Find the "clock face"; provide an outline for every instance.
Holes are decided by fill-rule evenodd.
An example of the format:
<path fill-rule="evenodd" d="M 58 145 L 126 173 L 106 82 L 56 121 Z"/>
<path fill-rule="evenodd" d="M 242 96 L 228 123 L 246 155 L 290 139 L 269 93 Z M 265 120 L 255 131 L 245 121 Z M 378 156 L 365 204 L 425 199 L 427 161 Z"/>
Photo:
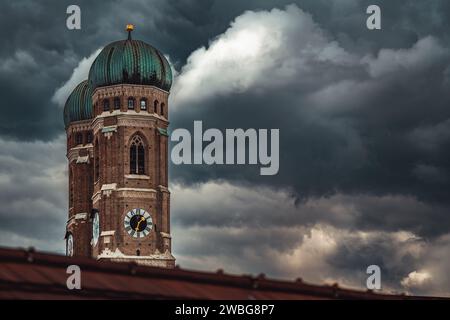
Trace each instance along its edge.
<path fill-rule="evenodd" d="M 125 229 L 129 235 L 135 238 L 143 238 L 149 234 L 153 227 L 152 219 L 150 214 L 146 211 L 142 209 L 138 208 L 139 209 L 134 209 L 130 211 L 125 215 L 124 224 Z"/>
<path fill-rule="evenodd" d="M 100 229 L 99 216 L 98 212 L 96 212 L 93 219 L 92 232 L 93 238 L 93 244 L 95 247 L 97 243 L 99 238 L 100 233 Z"/>
<path fill-rule="evenodd" d="M 72 235 L 70 232 L 66 240 L 66 252 L 67 256 L 73 256 L 74 251 L 73 248 L 74 244 L 74 240 Z"/>

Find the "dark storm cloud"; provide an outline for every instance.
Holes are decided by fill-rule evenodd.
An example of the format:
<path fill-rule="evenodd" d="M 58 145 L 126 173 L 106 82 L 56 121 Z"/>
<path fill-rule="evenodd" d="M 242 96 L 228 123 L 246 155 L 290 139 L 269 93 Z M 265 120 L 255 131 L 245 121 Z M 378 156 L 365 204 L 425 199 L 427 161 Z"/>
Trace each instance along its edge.
<path fill-rule="evenodd" d="M 366 196 L 345 196 L 341 195 L 311 200 L 296 207 L 287 190 L 275 192 L 269 188 L 257 187 L 250 188 L 219 182 L 209 182 L 190 188 L 179 185 L 172 185 L 172 212 L 177 212 L 172 217 L 174 251 L 179 262 L 186 267 L 197 269 L 214 270 L 220 268 L 233 273 L 249 273 L 262 272 L 274 276 L 292 279 L 301 277 L 306 281 L 318 283 L 325 281 L 329 283 L 337 282 L 344 286 L 365 287 L 367 266 L 375 264 L 381 268 L 383 289 L 388 291 L 447 295 L 450 282 L 447 272 L 450 265 L 444 254 L 450 243 L 448 234 L 432 240 L 418 237 L 412 232 L 400 231 L 408 227 L 390 227 L 396 225 L 395 219 L 406 222 L 408 213 L 415 217 L 433 214 L 433 208 L 426 206 L 411 198 Z M 386 230 L 370 231 L 356 225 L 358 220 L 371 220 L 361 212 L 373 206 L 373 218 L 385 220 Z M 421 222 L 416 221 L 411 224 L 416 229 Z"/>
<path fill-rule="evenodd" d="M 69 78 L 73 69 L 83 57 L 89 56 L 92 52 L 108 43 L 125 37 L 123 29 L 126 23 L 132 22 L 137 25 L 135 37 L 149 42 L 170 56 L 175 65 L 180 67 L 190 52 L 224 30 L 232 18 L 244 10 L 241 4 L 216 3 L 212 1 L 146 1 L 142 0 L 122 1 L 54 1 L 46 0 L 38 1 L 3 1 L 0 5 L 0 37 L 3 43 L 0 49 L 0 60 L 3 64 L 9 61 L 15 62 L 10 69 L 0 68 L 0 87 L 2 114 L 0 121 L 0 135 L 25 140 L 50 140 L 63 131 L 61 111 L 51 101 L 54 90 Z M 81 7 L 82 21 L 81 30 L 71 31 L 66 28 L 66 9 L 71 3 Z M 35 63 L 31 65 L 19 59 L 23 55 Z"/>
<path fill-rule="evenodd" d="M 432 292 L 436 295 L 447 295 L 450 279 L 447 273 L 449 262 L 445 255 L 439 257 L 439 255 L 446 251 L 450 245 L 448 236 L 439 239 L 431 245 L 422 239 L 411 237 L 406 234 L 387 234 L 381 233 L 355 241 L 358 237 L 351 235 L 344 235 L 335 251 L 326 259 L 333 267 L 335 273 L 348 280 L 355 279 L 354 275 L 363 273 L 361 266 L 377 265 L 382 269 L 382 284 L 397 292 L 405 290 L 415 294 L 423 295 Z M 364 287 L 365 275 L 359 277 L 362 281 L 359 286 Z"/>
<path fill-rule="evenodd" d="M 63 252 L 64 246 L 63 241 L 66 216 L 62 213 L 67 210 L 66 199 L 67 187 L 65 157 L 65 140 L 62 135 L 58 140 L 51 142 L 19 143 L 0 139 L 0 145 L 2 152 L 0 156 L 0 200 L 2 204 L 0 211 L 0 244 L 7 244 L 17 246 L 30 246 L 59 252 Z"/>
<path fill-rule="evenodd" d="M 377 33 L 375 38 L 366 31 L 349 33 L 345 36 L 327 28 L 336 20 L 336 12 L 330 24 L 320 22 L 320 15 L 312 15 L 319 28 L 295 22 L 306 17 L 293 15 L 292 23 L 271 25 L 271 18 L 249 14 L 245 16 L 245 23 L 233 22 L 231 29 L 217 38 L 224 51 L 240 41 L 240 31 L 249 32 L 267 24 L 286 36 L 280 47 L 270 47 L 278 38 L 262 42 L 269 54 L 257 52 L 255 61 L 264 61 L 265 65 L 221 57 L 215 42 L 192 54 L 172 93 L 173 101 L 172 128 L 182 127 L 192 129 L 193 120 L 202 120 L 205 128 L 280 128 L 280 171 L 277 176 L 260 177 L 257 167 L 229 166 L 172 166 L 172 180 L 194 185 L 186 188 L 189 196 L 184 200 L 179 190 L 174 205 L 179 214 L 174 217 L 175 235 L 185 240 L 173 246 L 179 252 L 190 252 L 187 256 L 182 254 L 181 261 L 191 266 L 217 268 L 223 265 L 237 272 L 246 272 L 256 265 L 265 265 L 264 270 L 270 274 L 293 277 L 299 274 L 316 281 L 327 277 L 360 287 L 365 285 L 365 267 L 376 263 L 383 269 L 384 286 L 396 290 L 423 293 L 446 294 L 450 283 L 444 270 L 448 267 L 448 261 L 438 260 L 436 252 L 449 245 L 445 238 L 450 228 L 448 193 L 449 183 L 450 110 L 448 73 L 450 54 L 447 35 L 441 30 L 432 33 L 431 24 L 436 29 L 438 11 L 434 3 L 427 12 L 390 20 L 391 10 L 383 23 L 390 32 Z M 315 239 L 323 255 L 308 255 L 308 247 L 303 244 L 305 235 L 311 234 L 318 224 L 339 228 Z M 230 191 L 227 187 L 217 188 L 209 183 L 210 179 L 227 180 L 242 188 Z M 283 190 L 282 195 L 257 189 L 257 195 L 245 192 L 256 185 L 267 185 L 274 190 Z M 293 267 L 263 262 L 276 260 L 277 256 L 282 261 L 291 261 Z M 319 246 L 324 236 L 327 243 L 334 243 L 331 249 Z M 312 50 L 323 57 L 309 57 L 305 47 Z M 192 230 L 197 239 L 185 239 L 187 230 Z M 428 25 L 421 29 L 417 22 L 428 18 Z M 302 266 L 302 257 L 311 260 L 311 266 Z M 409 235 L 396 234 L 400 229 L 413 232 Z M 241 261 L 239 267 L 233 266 L 230 258 Z M 289 66 L 295 77 L 286 72 L 283 63 Z M 214 243 L 221 243 L 221 248 L 214 253 Z M 203 183 L 203 188 L 197 190 L 197 182 Z M 415 5 L 407 4 L 407 10 L 412 10 Z M 229 50 L 232 56 L 242 52 Z M 246 242 L 250 238 L 256 239 L 251 244 Z M 300 257 L 291 254 L 300 250 Z M 211 67 L 215 72 L 205 71 Z"/>
<path fill-rule="evenodd" d="M 173 127 L 192 128 L 193 120 L 202 120 L 205 128 L 280 128 L 280 170 L 277 176 L 259 177 L 258 168 L 247 166 L 188 166 L 172 166 L 172 177 L 188 183 L 203 182 L 213 179 L 222 178 L 245 183 L 265 184 L 280 188 L 291 187 L 299 202 L 314 197 L 330 196 L 336 193 L 409 196 L 434 206 L 431 214 L 423 214 L 420 210 L 407 213 L 399 205 L 391 224 L 386 225 L 383 217 L 391 215 L 393 211 L 380 211 L 377 219 L 370 205 L 363 208 L 356 226 L 375 229 L 402 228 L 416 231 L 425 236 L 441 235 L 449 231 L 450 221 L 446 216 L 450 178 L 448 162 L 450 137 L 432 132 L 448 132 L 448 125 L 450 98 L 447 71 L 450 60 L 450 51 L 443 39 L 432 36 L 421 38 L 408 47 L 399 49 L 383 49 L 375 53 L 358 54 L 339 47 L 331 36 L 323 36 L 322 26 L 313 25 L 303 13 L 297 15 L 296 10 L 291 8 L 291 13 L 281 17 L 293 20 L 291 25 L 279 27 L 279 32 L 286 33 L 284 42 L 274 49 L 267 49 L 271 54 L 262 53 L 257 59 L 266 61 L 264 66 L 247 67 L 252 62 L 215 57 L 215 44 L 203 51 L 198 51 L 181 75 L 173 101 L 176 107 L 172 117 Z M 223 34 L 221 44 L 238 40 L 246 25 L 236 22 L 229 33 Z M 245 18 L 248 25 L 256 21 L 260 24 L 272 22 L 263 15 L 248 14 Z M 210 66 L 201 61 L 213 60 L 220 79 L 213 78 L 213 74 L 200 68 Z M 227 81 L 231 88 L 234 81 L 243 82 L 244 89 L 226 91 Z M 290 26 L 300 19 L 296 33 L 291 33 Z M 225 66 L 231 61 L 238 65 L 229 72 Z M 289 65 L 294 76 L 284 71 L 284 64 Z M 434 148 L 423 148 L 428 142 L 439 145 Z M 307 50 L 316 50 L 318 55 L 309 57 Z M 201 89 L 207 94 L 203 97 L 197 98 Z M 275 42 L 266 40 L 263 45 Z"/>
<path fill-rule="evenodd" d="M 378 230 L 389 232 L 395 232 L 399 230 L 409 230 L 415 234 L 432 236 L 448 233 L 447 219 L 448 207 L 432 205 L 421 202 L 411 197 L 400 196 L 356 195 L 349 195 L 339 194 L 332 196 L 313 199 L 297 204 L 290 191 L 281 189 L 274 191 L 270 188 L 258 188 L 244 185 L 234 189 L 229 185 L 211 184 L 207 183 L 203 189 L 189 192 L 177 187 L 174 191 L 176 195 L 174 202 L 175 210 L 181 212 L 173 217 L 174 223 L 181 226 L 232 227 L 246 226 L 249 228 L 311 226 L 317 223 L 327 224 L 344 229 L 365 231 Z M 208 214 L 212 207 L 218 207 L 213 214 Z M 290 248 L 289 242 L 281 242 L 285 245 L 284 249 Z M 188 205 L 191 200 L 196 205 Z M 227 199 L 221 199 L 225 194 Z"/>
<path fill-rule="evenodd" d="M 137 24 L 135 36 L 151 43 L 170 56 L 176 67 L 181 67 L 190 53 L 195 49 L 226 30 L 230 21 L 247 10 L 267 10 L 277 7 L 281 8 L 297 1 L 193 1 L 145 1 L 141 0 L 123 1 L 43 1 L 1 1 L 0 36 L 4 43 L 0 49 L 0 59 L 5 62 L 25 53 L 37 63 L 34 67 L 22 65 L 18 61 L 13 70 L 0 70 L 0 85 L 3 115 L 0 121 L 0 134 L 25 140 L 52 139 L 63 130 L 60 112 L 51 101 L 53 90 L 70 77 L 71 72 L 81 58 L 89 55 L 95 50 L 105 44 L 123 37 L 123 25 L 131 21 Z M 311 14 L 322 27 L 336 37 L 344 48 L 354 51 L 374 51 L 383 47 L 403 47 L 413 44 L 417 39 L 431 33 L 448 40 L 449 3 L 443 1 L 424 2 L 408 1 L 397 2 L 383 1 L 383 32 L 370 32 L 361 26 L 365 23 L 365 9 L 370 1 L 350 1 L 338 2 L 321 0 L 317 1 L 298 1 L 299 6 Z M 78 4 L 82 11 L 82 30 L 70 31 L 65 27 L 66 9 L 69 4 Z"/>
<path fill-rule="evenodd" d="M 280 128 L 280 170 L 277 176 L 259 176 L 259 167 L 233 166 L 171 166 L 173 236 L 175 256 L 182 265 L 197 268 L 224 268 L 228 271 L 260 273 L 292 278 L 302 276 L 317 283 L 327 280 L 359 286 L 364 285 L 367 264 L 380 263 L 389 287 L 427 293 L 448 293 L 450 281 L 446 275 L 450 262 L 442 258 L 448 252 L 450 165 L 450 36 L 450 3 L 446 1 L 377 1 L 382 8 L 382 31 L 369 31 L 365 28 L 366 8 L 372 1 L 345 0 L 259 1 L 174 1 L 2 1 L 0 7 L 0 87 L 2 115 L 0 119 L 0 201 L 5 204 L 0 212 L 0 245 L 34 245 L 39 248 L 61 252 L 67 207 L 62 110 L 52 100 L 55 91 L 68 81 L 80 61 L 111 41 L 124 38 L 123 26 L 130 22 L 137 24 L 133 37 L 147 41 L 169 56 L 184 83 L 175 84 L 171 104 L 171 128 L 192 128 L 193 120 L 202 120 L 205 128 Z M 257 59 L 246 58 L 238 64 L 217 64 L 209 45 L 218 39 L 227 40 L 230 45 L 223 53 L 230 57 L 237 55 L 253 38 L 236 41 L 237 33 L 225 38 L 232 21 L 234 30 L 255 31 L 257 36 L 268 37 Z M 65 28 L 66 7 L 77 3 L 82 9 L 82 31 L 70 31 Z M 294 2 L 304 13 L 289 12 L 285 6 Z M 203 72 L 189 78 L 189 66 Z M 206 62 L 195 61 L 193 50 L 206 47 L 196 53 Z M 241 23 L 233 22 L 239 16 Z"/>
<path fill-rule="evenodd" d="M 126 37 L 123 29 L 125 24 L 131 22 L 138 24 L 135 36 L 150 42 L 171 56 L 174 61 L 182 61 L 192 48 L 203 42 L 215 31 L 205 27 L 205 32 L 199 32 L 204 28 L 188 20 L 192 15 L 180 6 L 173 7 L 164 1 L 108 1 L 104 2 L 80 1 L 20 1 L 3 1 L 0 7 L 0 34 L 3 44 L 0 49 L 0 87 L 2 114 L 0 121 L 0 135 L 25 140 L 48 140 L 54 138 L 63 131 L 62 112 L 51 100 L 54 90 L 67 80 L 81 59 L 88 56 L 98 48 L 112 41 Z M 81 7 L 82 21 L 82 30 L 70 31 L 66 28 L 66 7 L 71 4 L 76 4 Z M 189 9 L 201 8 L 200 4 Z"/>

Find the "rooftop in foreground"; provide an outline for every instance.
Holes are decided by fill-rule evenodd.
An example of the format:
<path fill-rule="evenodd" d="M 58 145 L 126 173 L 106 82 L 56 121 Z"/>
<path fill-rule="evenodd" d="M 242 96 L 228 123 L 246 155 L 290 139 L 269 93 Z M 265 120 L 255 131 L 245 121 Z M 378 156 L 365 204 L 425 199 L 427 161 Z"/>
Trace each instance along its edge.
<path fill-rule="evenodd" d="M 419 297 L 415 296 L 382 294 L 369 291 L 361 291 L 344 289 L 337 286 L 319 285 L 313 285 L 298 281 L 284 281 L 269 279 L 261 275 L 257 277 L 226 274 L 220 270 L 214 273 L 193 271 L 178 268 L 172 269 L 139 266 L 131 263 L 102 262 L 85 258 L 72 258 L 58 255 L 36 252 L 32 250 L 12 249 L 0 248 L 0 299 L 167 299 L 258 300 L 294 300 L 339 299 L 436 299 L 431 297 Z M 68 290 L 66 284 L 68 276 L 66 272 L 68 265 L 78 265 L 81 270 L 81 290 Z"/>

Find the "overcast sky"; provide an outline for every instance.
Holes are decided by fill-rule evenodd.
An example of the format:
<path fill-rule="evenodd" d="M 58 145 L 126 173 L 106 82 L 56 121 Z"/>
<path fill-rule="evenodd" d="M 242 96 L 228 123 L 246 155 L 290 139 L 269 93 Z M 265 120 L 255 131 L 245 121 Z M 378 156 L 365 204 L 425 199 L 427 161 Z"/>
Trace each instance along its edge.
<path fill-rule="evenodd" d="M 165 0 L 97 1 L 3 1 L 0 5 L 0 107 L 0 246 L 33 246 L 40 250 L 62 253 L 67 209 L 67 165 L 62 107 L 67 96 L 77 83 L 85 79 L 91 63 L 101 48 L 112 41 L 125 38 L 124 25 L 131 22 L 137 26 L 133 37 L 150 43 L 167 55 L 176 72 L 169 105 L 172 131 L 177 128 L 193 129 L 193 120 L 202 120 L 204 128 L 280 128 L 280 170 L 277 176 L 260 176 L 258 166 L 170 166 L 170 175 L 173 252 L 180 267 L 257 274 L 290 279 L 301 277 L 306 281 L 364 288 L 367 266 L 376 264 L 381 267 L 383 288 L 389 291 L 428 294 L 450 295 L 450 50 L 450 2 L 445 0 L 421 1 L 376 1 L 382 9 L 382 31 L 369 31 L 366 27 L 366 9 L 373 1 L 344 0 L 262 1 Z M 66 28 L 66 7 L 78 3 L 82 12 L 81 30 L 71 31 Z"/>

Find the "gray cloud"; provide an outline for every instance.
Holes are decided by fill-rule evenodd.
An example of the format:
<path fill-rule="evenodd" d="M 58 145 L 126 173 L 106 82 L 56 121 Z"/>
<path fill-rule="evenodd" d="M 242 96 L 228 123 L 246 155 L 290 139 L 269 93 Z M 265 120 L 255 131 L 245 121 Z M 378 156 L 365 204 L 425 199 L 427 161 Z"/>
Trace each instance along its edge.
<path fill-rule="evenodd" d="M 446 1 L 381 1 L 383 31 L 369 32 L 365 27 L 367 0 L 239 1 L 149 1 L 140 0 L 99 2 L 77 1 L 82 10 L 82 31 L 70 31 L 65 28 L 65 10 L 70 1 L 3 1 L 0 7 L 0 36 L 6 40 L 0 51 L 0 85 L 2 113 L 0 120 L 0 185 L 3 208 L 0 212 L 0 245 L 33 246 L 62 253 L 62 237 L 66 216 L 66 166 L 61 105 L 70 89 L 86 72 L 89 62 L 83 60 L 105 44 L 126 37 L 122 27 L 130 21 L 137 25 L 134 37 L 149 42 L 167 54 L 178 73 L 171 97 L 171 128 L 192 128 L 193 120 L 203 120 L 204 128 L 280 128 L 280 171 L 277 176 L 261 177 L 257 167 L 211 166 L 171 166 L 175 255 L 183 266 L 198 268 L 222 268 L 231 272 L 262 272 L 281 277 L 303 277 L 315 282 L 329 281 L 361 287 L 365 279 L 364 266 L 375 261 L 383 267 L 386 289 L 429 294 L 449 294 L 450 282 L 446 272 L 450 265 L 444 257 L 449 245 L 449 167 L 450 125 L 449 38 L 450 4 Z"/>
<path fill-rule="evenodd" d="M 291 6 L 284 10 L 273 10 L 269 12 L 248 12 L 237 18 L 226 32 L 211 42 L 208 48 L 200 48 L 189 57 L 176 82 L 173 91 L 173 125 L 190 128 L 193 120 L 202 119 L 205 126 L 223 128 L 244 127 L 281 128 L 281 160 L 279 176 L 269 178 L 257 176 L 255 168 L 194 166 L 173 167 L 173 178 L 193 183 L 222 177 L 236 182 L 264 184 L 291 189 L 299 201 L 337 193 L 387 195 L 396 194 L 437 205 L 434 215 L 442 216 L 449 199 L 442 188 L 449 183 L 445 155 L 450 140 L 438 133 L 440 147 L 431 154 L 429 150 L 424 151 L 413 137 L 422 136 L 424 123 L 446 128 L 441 123 L 448 113 L 447 103 L 449 98 L 446 88 L 444 71 L 448 65 L 450 52 L 438 39 L 430 36 L 420 39 L 409 48 L 397 49 L 383 49 L 376 53 L 360 55 L 345 51 L 333 38 L 329 37 L 310 17 L 295 6 Z M 418 174 L 417 168 L 424 165 L 439 168 L 439 179 L 429 179 L 423 184 L 423 175 Z M 425 225 L 433 225 L 429 215 L 419 214 L 413 218 L 406 218 L 399 212 L 396 216 L 404 218 L 408 228 L 414 227 L 406 222 L 426 220 Z M 423 228 L 424 236 L 447 231 L 449 225 L 445 224 L 440 228 Z M 372 219 L 368 216 L 365 224 L 374 223 L 373 228 L 386 228 L 383 219 Z M 436 140 L 430 132 L 421 139 Z M 230 55 L 223 55 L 224 51 L 234 53 Z"/>
<path fill-rule="evenodd" d="M 448 249 L 449 233 L 433 240 L 428 240 L 397 227 L 387 230 L 373 230 L 358 226 L 359 219 L 369 220 L 361 211 L 373 207 L 373 218 L 386 220 L 386 226 L 395 226 L 395 219 L 404 220 L 398 217 L 403 207 L 405 214 L 413 214 L 415 209 L 425 214 L 431 214 L 433 209 L 424 207 L 412 199 L 396 198 L 358 197 L 338 196 L 311 200 L 297 207 L 287 193 L 263 188 L 250 189 L 223 183 L 210 182 L 192 188 L 180 185 L 173 186 L 173 219 L 174 250 L 180 264 L 187 268 L 213 270 L 221 268 L 234 273 L 253 273 L 257 265 L 260 272 L 291 279 L 302 277 L 305 281 L 334 283 L 363 289 L 367 278 L 366 267 L 375 264 L 381 267 L 384 290 L 392 292 L 406 292 L 416 294 L 434 294 L 447 295 L 450 282 L 446 272 L 450 266 L 448 259 L 438 256 Z M 425 281 L 419 281 L 424 274 L 428 277 Z"/>
<path fill-rule="evenodd" d="M 2 208 L 0 210 L 0 244 L 4 245 L 27 246 L 32 246 L 46 250 L 52 250 L 63 253 L 64 245 L 63 241 L 65 220 L 67 220 L 67 183 L 65 157 L 65 137 L 61 137 L 51 142 L 20 142 L 0 139 L 0 147 L 2 151 L 0 158 L 0 184 Z"/>

